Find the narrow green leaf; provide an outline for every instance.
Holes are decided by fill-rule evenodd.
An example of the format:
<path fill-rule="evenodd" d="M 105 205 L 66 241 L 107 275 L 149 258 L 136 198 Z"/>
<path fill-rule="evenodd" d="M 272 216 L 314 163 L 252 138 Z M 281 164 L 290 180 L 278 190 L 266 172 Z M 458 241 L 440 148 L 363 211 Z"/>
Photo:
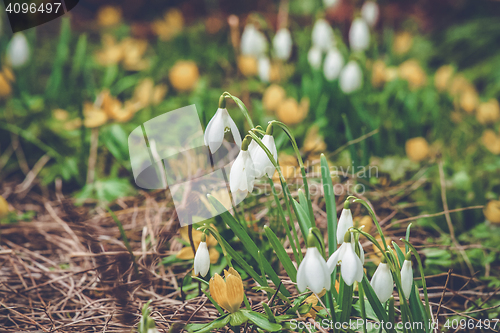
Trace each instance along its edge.
<path fill-rule="evenodd" d="M 210 332 L 216 329 L 222 328 L 228 324 L 230 320 L 230 316 L 229 315 L 225 315 L 213 321 L 202 328 L 193 332 L 197 333 L 201 333 Z"/>
<path fill-rule="evenodd" d="M 402 252 L 398 245 L 393 241 L 392 240 L 392 244 L 397 254 L 398 259 L 400 266 L 401 268 L 405 259 L 405 255 Z"/>
<path fill-rule="evenodd" d="M 353 286 L 348 286 L 344 281 L 342 277 L 340 275 L 339 297 L 342 311 L 340 317 L 340 322 L 348 322 L 351 312 L 353 297 Z"/>
<path fill-rule="evenodd" d="M 296 282 L 296 277 L 297 271 L 291 260 L 280 241 L 270 227 L 264 225 L 264 230 L 271 245 L 275 251 L 276 254 L 292 282 Z"/>
<path fill-rule="evenodd" d="M 225 239 L 221 238 L 222 245 L 223 245 L 228 255 L 237 262 L 240 267 L 252 277 L 255 281 L 261 285 L 265 284 L 260 275 L 249 265 L 246 262 L 227 242 Z"/>
<path fill-rule="evenodd" d="M 386 312 L 380 301 L 374 291 L 365 275 L 363 278 L 362 283 L 363 289 L 368 300 L 377 317 L 380 321 L 388 322 L 388 317 Z M 393 332 L 395 331 L 393 330 L 389 330 Z"/>
<path fill-rule="evenodd" d="M 276 323 L 276 319 L 272 311 L 267 304 L 268 303 L 262 302 L 261 304 L 268 318 L 271 323 Z"/>
<path fill-rule="evenodd" d="M 300 206 L 303 208 L 304 212 L 308 212 L 309 209 L 307 201 L 308 200 L 301 189 L 299 189 L 298 192 L 298 197 Z M 311 226 L 311 227 L 315 227 L 315 221 L 309 219 Z"/>
<path fill-rule="evenodd" d="M 304 239 L 306 239 L 308 235 L 309 229 L 311 228 L 311 224 L 308 215 L 303 209 L 301 205 L 294 199 L 292 197 L 292 201 L 293 207 L 298 219 L 300 229 Z"/>
<path fill-rule="evenodd" d="M 337 228 L 337 214 L 336 210 L 335 197 L 332 180 L 328 163 L 324 154 L 321 154 L 321 165 L 322 181 L 324 193 L 327 218 L 328 240 L 329 251 L 329 255 L 333 254 L 337 248 L 337 240 L 336 236 Z"/>
<path fill-rule="evenodd" d="M 409 241 L 410 233 L 410 229 L 412 224 L 411 222 L 407 227 L 406 234 L 405 238 L 408 243 Z M 409 249 L 408 245 L 405 242 L 405 251 L 406 253 L 404 254 L 408 253 Z"/>
<path fill-rule="evenodd" d="M 282 326 L 278 324 L 269 322 L 269 321 L 266 317 L 259 313 L 252 311 L 241 310 L 241 311 L 247 318 L 247 319 L 260 328 L 267 331 L 273 332 L 281 330 Z"/>

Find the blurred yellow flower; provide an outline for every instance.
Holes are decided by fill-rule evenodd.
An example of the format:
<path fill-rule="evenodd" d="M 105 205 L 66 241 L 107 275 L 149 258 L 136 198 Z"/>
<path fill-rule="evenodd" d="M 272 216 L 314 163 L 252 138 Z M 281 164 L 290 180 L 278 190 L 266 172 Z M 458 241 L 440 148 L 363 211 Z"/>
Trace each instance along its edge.
<path fill-rule="evenodd" d="M 280 86 L 276 84 L 271 84 L 265 91 L 263 95 L 262 101 L 264 109 L 268 110 L 269 111 L 275 111 L 278 107 L 284 100 L 286 97 L 286 93 L 284 89 Z"/>
<path fill-rule="evenodd" d="M 134 91 L 133 100 L 139 102 L 144 107 L 151 105 L 158 105 L 162 101 L 168 90 L 167 86 L 163 84 L 155 85 L 151 78 L 145 78 L 139 82 Z"/>
<path fill-rule="evenodd" d="M 448 87 L 450 83 L 450 81 L 454 73 L 454 69 L 453 66 L 449 65 L 443 65 L 436 71 L 434 79 L 434 83 L 437 90 L 441 92 L 445 91 Z"/>
<path fill-rule="evenodd" d="M 123 58 L 123 48 L 121 44 L 116 42 L 116 40 L 112 35 L 104 34 L 101 39 L 101 41 L 103 48 L 96 53 L 96 59 L 98 63 L 104 66 L 114 65 L 120 62 Z"/>
<path fill-rule="evenodd" d="M 286 181 L 290 178 L 295 178 L 300 172 L 298 168 L 298 162 L 296 157 L 291 155 L 287 155 L 286 153 L 280 153 L 278 159 L 278 163 L 285 179 Z M 276 171 L 273 176 L 273 180 L 278 181 L 279 181 L 279 176 L 277 171 Z"/>
<path fill-rule="evenodd" d="M 181 32 L 183 28 L 184 24 L 184 19 L 182 13 L 179 9 L 173 8 L 164 13 L 163 20 L 157 20 L 152 23 L 152 30 L 161 40 L 165 41 L 169 40 Z"/>
<path fill-rule="evenodd" d="M 276 113 L 279 120 L 288 125 L 292 125 L 297 124 L 303 121 L 306 117 L 308 113 L 309 109 L 309 99 L 306 97 L 301 98 L 300 106 L 296 99 L 289 97 L 278 106 Z"/>
<path fill-rule="evenodd" d="M 244 297 L 244 290 L 242 280 L 238 272 L 234 268 L 230 267 L 229 270 L 224 270 L 225 281 L 217 272 L 209 281 L 209 289 L 212 297 L 219 305 L 230 313 L 233 313 L 239 310 Z"/>
<path fill-rule="evenodd" d="M 0 218 L 8 214 L 9 210 L 8 204 L 6 200 L 0 194 Z"/>
<path fill-rule="evenodd" d="M 63 129 L 67 131 L 71 131 L 80 128 L 82 124 L 82 122 L 80 118 L 75 118 L 71 120 L 65 122 L 63 126 Z"/>
<path fill-rule="evenodd" d="M 365 216 L 361 217 L 355 217 L 354 220 L 354 226 L 357 228 L 364 226 L 363 231 L 368 232 L 370 231 L 373 225 L 373 222 L 370 216 Z"/>
<path fill-rule="evenodd" d="M 108 27 L 116 25 L 121 22 L 122 16 L 122 12 L 120 8 L 115 6 L 104 6 L 99 8 L 97 15 L 97 21 L 99 26 L 104 27 Z"/>
<path fill-rule="evenodd" d="M 306 135 L 303 146 L 303 151 L 307 153 L 323 153 L 326 149 L 326 143 L 325 143 L 323 138 L 319 133 L 319 127 L 316 125 L 312 125 L 314 126 L 311 126 Z"/>
<path fill-rule="evenodd" d="M 217 244 L 217 240 L 210 234 L 206 236 L 206 242 L 209 249 L 210 263 L 214 264 L 218 261 L 220 254 L 215 248 Z M 194 254 L 190 245 L 187 245 L 178 252 L 176 256 L 179 259 L 183 260 L 187 260 L 194 259 Z M 201 240 L 203 232 L 193 229 L 193 233 L 192 235 L 195 248 L 197 250 Z M 188 226 L 180 227 L 180 233 L 183 240 L 189 243 Z"/>
<path fill-rule="evenodd" d="M 124 38 L 119 44 L 113 36 L 106 34 L 102 38 L 102 42 L 103 48 L 96 53 L 96 59 L 98 63 L 104 66 L 114 65 L 122 62 L 125 69 L 132 71 L 140 71 L 149 68 L 149 61 L 142 58 L 148 46 L 148 44 L 146 40 L 135 39 L 130 37 Z"/>
<path fill-rule="evenodd" d="M 410 33 L 405 31 L 406 32 L 401 32 L 397 34 L 396 35 L 394 40 L 393 49 L 396 54 L 401 55 L 405 54 L 411 49 L 413 42 L 413 37 Z"/>
<path fill-rule="evenodd" d="M 498 101 L 495 99 L 491 99 L 487 102 L 480 103 L 477 109 L 476 117 L 479 123 L 486 124 L 493 123 L 500 119 L 500 107 Z"/>
<path fill-rule="evenodd" d="M 222 204 L 226 209 L 226 210 L 230 210 L 232 208 L 232 204 L 231 199 L 228 192 L 226 188 L 222 188 L 222 189 L 212 191 L 210 194 Z M 201 194 L 200 192 L 200 199 L 208 210 L 214 212 L 212 213 L 216 213 L 215 209 L 212 204 L 208 201 L 206 194 Z"/>
<path fill-rule="evenodd" d="M 256 58 L 252 56 L 239 55 L 238 58 L 237 62 L 239 71 L 245 76 L 253 76 L 257 74 L 258 70 L 258 63 Z"/>
<path fill-rule="evenodd" d="M 451 96 L 456 96 L 462 93 L 467 90 L 472 89 L 474 89 L 473 85 L 461 74 L 456 74 L 453 78 L 450 85 L 449 86 L 449 90 L 448 90 Z"/>
<path fill-rule="evenodd" d="M 9 96 L 12 92 L 12 88 L 11 83 L 14 82 L 15 78 L 13 73 L 9 68 L 5 67 L 4 67 L 0 73 L 0 98 Z"/>
<path fill-rule="evenodd" d="M 422 137 L 417 137 L 408 140 L 405 145 L 406 153 L 409 159 L 413 161 L 417 162 L 421 161 L 425 159 L 429 156 L 429 146 L 426 140 Z"/>
<path fill-rule="evenodd" d="M 385 83 L 386 79 L 386 65 L 384 61 L 380 59 L 378 59 L 373 63 L 372 68 L 372 78 L 371 82 L 374 87 L 379 87 L 383 85 Z"/>
<path fill-rule="evenodd" d="M 479 98 L 478 94 L 475 89 L 475 88 L 472 87 L 467 89 L 463 92 L 462 93 L 459 98 L 459 103 L 461 108 L 468 113 L 472 113 L 477 107 L 479 103 Z"/>
<path fill-rule="evenodd" d="M 174 65 L 169 72 L 169 79 L 172 85 L 176 90 L 181 91 L 188 91 L 193 89 L 198 81 L 199 77 L 199 71 L 197 66 L 195 62 L 191 61 L 179 60 Z"/>
<path fill-rule="evenodd" d="M 410 89 L 414 90 L 419 88 L 425 85 L 427 80 L 426 74 L 419 64 L 417 60 L 411 59 L 402 63 L 399 67 L 399 76 L 404 80 L 408 81 Z"/>
<path fill-rule="evenodd" d="M 498 200 L 490 200 L 484 209 L 484 214 L 487 220 L 493 223 L 500 223 L 500 201 Z"/>
<path fill-rule="evenodd" d="M 54 109 L 52 112 L 53 118 L 59 121 L 64 121 L 68 119 L 69 115 L 69 114 L 66 110 L 60 109 Z"/>
<path fill-rule="evenodd" d="M 131 119 L 135 113 L 141 109 L 142 107 L 141 103 L 136 101 L 126 101 L 124 105 L 116 98 L 112 96 L 108 90 L 104 90 L 98 96 L 95 103 L 88 102 L 84 104 L 84 108 L 83 113 L 85 118 L 83 123 L 85 127 L 92 128 L 98 127 L 104 125 L 110 118 L 119 122 L 125 122 Z"/>
<path fill-rule="evenodd" d="M 398 78 L 398 68 L 394 66 L 389 66 L 385 68 L 385 80 L 386 82 L 390 82 Z"/>
<path fill-rule="evenodd" d="M 376 265 L 380 264 L 381 260 L 381 259 L 383 255 L 379 248 L 374 244 L 372 244 L 372 248 L 374 252 L 374 253 L 369 255 L 369 257 L 375 265 Z M 390 237 L 385 237 L 385 241 L 387 246 L 393 248 L 392 241 Z M 380 237 L 377 237 L 376 240 L 379 245 L 383 248 L 383 242 L 382 242 Z M 405 246 L 401 246 L 397 245 L 403 254 L 405 254 Z"/>
<path fill-rule="evenodd" d="M 319 301 L 318 296 L 321 298 L 325 295 L 326 291 L 324 288 L 317 296 L 314 293 L 306 298 L 304 302 L 312 305 L 310 311 L 303 316 L 306 317 L 310 317 L 313 319 L 317 318 L 316 317 L 318 312 L 323 309 L 323 307 L 317 305 Z M 335 288 L 338 292 L 339 287 L 339 283 L 337 280 L 335 284 Z"/>
<path fill-rule="evenodd" d="M 497 135 L 493 130 L 489 129 L 484 131 L 481 140 L 484 146 L 492 153 L 496 155 L 500 155 L 500 136 Z"/>
<path fill-rule="evenodd" d="M 94 128 L 99 127 L 103 125 L 107 122 L 108 118 L 108 117 L 104 111 L 97 109 L 93 106 L 93 103 L 86 103 L 84 106 L 84 121 L 83 123 L 85 127 L 90 128 Z"/>

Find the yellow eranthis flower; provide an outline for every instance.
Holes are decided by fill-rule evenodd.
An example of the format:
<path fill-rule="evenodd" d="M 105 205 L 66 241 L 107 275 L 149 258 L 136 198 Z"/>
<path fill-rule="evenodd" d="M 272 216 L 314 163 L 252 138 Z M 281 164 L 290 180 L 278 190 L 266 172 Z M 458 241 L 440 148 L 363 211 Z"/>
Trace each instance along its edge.
<path fill-rule="evenodd" d="M 12 88 L 11 84 L 15 79 L 13 72 L 8 68 L 3 68 L 3 69 L 0 73 L 0 98 L 9 96 L 12 92 Z"/>
<path fill-rule="evenodd" d="M 423 160 L 428 157 L 429 153 L 429 146 L 426 140 L 422 137 L 417 137 L 408 140 L 405 145 L 406 153 L 409 159 L 413 161 L 418 162 Z"/>
<path fill-rule="evenodd" d="M 191 61 L 179 60 L 174 65 L 169 72 L 169 79 L 172 85 L 176 90 L 181 91 L 188 91 L 193 89 L 198 81 L 199 77 L 199 73 L 198 68 L 195 62 Z"/>
<path fill-rule="evenodd" d="M 264 108 L 269 111 L 275 111 L 278 107 L 284 100 L 286 97 L 286 93 L 283 87 L 280 86 L 276 84 L 271 84 L 265 91 L 263 95 L 262 101 L 263 105 Z"/>
<path fill-rule="evenodd" d="M 472 113 L 477 107 L 479 102 L 479 98 L 478 94 L 475 89 L 476 88 L 468 88 L 460 95 L 459 102 L 461 108 L 468 113 Z"/>
<path fill-rule="evenodd" d="M 451 96 L 456 96 L 462 93 L 467 90 L 472 89 L 474 89 L 473 85 L 461 74 L 456 74 L 453 78 L 450 85 L 449 84 L 449 88 L 448 92 L 449 92 Z"/>
<path fill-rule="evenodd" d="M 173 8 L 164 14 L 163 19 L 155 21 L 152 25 L 152 29 L 157 36 L 163 41 L 167 41 L 181 32 L 183 28 L 184 24 L 184 19 L 182 13 L 179 9 Z"/>
<path fill-rule="evenodd" d="M 500 223 L 500 201 L 498 200 L 491 200 L 486 206 L 484 209 L 484 214 L 487 220 L 488 220 L 493 223 Z"/>
<path fill-rule="evenodd" d="M 149 66 L 149 61 L 142 58 L 147 49 L 148 45 L 146 40 L 130 38 L 125 38 L 121 43 L 123 51 L 123 64 L 125 69 L 133 71 L 141 71 L 147 69 Z"/>
<path fill-rule="evenodd" d="M 385 68 L 385 80 L 386 82 L 390 82 L 398 78 L 398 68 L 394 66 L 389 66 Z"/>
<path fill-rule="evenodd" d="M 231 199 L 229 193 L 226 188 L 222 188 L 222 189 L 212 191 L 210 194 L 211 195 L 221 203 L 226 209 L 226 210 L 230 210 L 232 208 L 232 204 Z M 203 203 L 207 209 L 215 214 L 217 213 L 215 209 L 211 203 L 208 200 L 205 194 L 200 194 L 200 199 Z"/>
<path fill-rule="evenodd" d="M 492 153 L 496 155 L 500 155 L 500 136 L 496 136 L 498 135 L 492 130 L 489 129 L 484 131 L 481 140 L 484 146 Z"/>
<path fill-rule="evenodd" d="M 82 124 L 82 122 L 80 118 L 75 118 L 64 123 L 63 128 L 68 131 L 71 131 L 80 128 Z"/>
<path fill-rule="evenodd" d="M 317 125 L 313 125 L 308 131 L 305 138 L 303 148 L 304 152 L 309 153 L 321 153 L 325 151 L 326 149 L 326 143 L 325 143 L 323 138 L 319 133 L 319 128 Z"/>
<path fill-rule="evenodd" d="M 106 34 L 102 36 L 101 40 L 103 47 L 101 50 L 96 53 L 96 59 L 98 63 L 104 66 L 114 65 L 120 62 L 123 58 L 123 47 L 121 43 L 117 43 L 116 39 L 110 35 Z"/>
<path fill-rule="evenodd" d="M 307 115 L 309 110 L 309 102 L 308 98 L 304 97 L 301 101 L 300 105 L 294 98 L 288 98 L 279 105 L 276 113 L 279 120 L 288 125 L 292 125 L 297 124 L 303 121 Z"/>
<path fill-rule="evenodd" d="M 410 89 L 414 90 L 419 88 L 425 85 L 427 80 L 426 75 L 424 71 L 419 64 L 417 60 L 411 59 L 406 61 L 399 66 L 399 76 L 403 79 L 408 81 Z"/>
<path fill-rule="evenodd" d="M 450 81 L 452 77 L 454 72 L 454 68 L 450 65 L 443 65 L 437 70 L 435 74 L 434 81 L 435 86 L 438 91 L 442 92 L 446 90 L 450 84 Z"/>
<path fill-rule="evenodd" d="M 150 78 L 146 78 L 139 82 L 134 91 L 133 100 L 139 102 L 144 107 L 151 105 L 158 105 L 162 101 L 168 90 L 166 85 L 162 84 L 155 86 L 153 80 Z"/>
<path fill-rule="evenodd" d="M 119 7 L 111 6 L 104 6 L 99 8 L 97 15 L 97 21 L 99 26 L 104 27 L 108 27 L 116 25 L 121 21 L 122 16 L 122 12 L 120 8 Z"/>
<path fill-rule="evenodd" d="M 245 76 L 253 76 L 257 74 L 258 70 L 258 63 L 256 58 L 251 56 L 240 55 L 238 58 L 237 63 L 239 71 Z"/>
<path fill-rule="evenodd" d="M 298 162 L 296 157 L 291 155 L 288 155 L 284 153 L 280 153 L 278 158 L 278 162 L 282 173 L 285 180 L 296 177 L 297 173 L 300 174 L 300 172 L 298 169 Z M 279 181 L 279 175 L 277 171 L 276 171 L 273 176 L 273 180 Z"/>
<path fill-rule="evenodd" d="M 487 102 L 480 103 L 477 109 L 476 117 L 479 123 L 484 124 L 488 124 L 493 123 L 500 119 L 500 107 L 498 101 L 495 99 L 491 99 Z"/>
<path fill-rule="evenodd" d="M 60 109 L 54 109 L 52 112 L 53 118 L 59 121 L 65 121 L 68 119 L 69 115 L 69 114 L 66 110 Z"/>
<path fill-rule="evenodd" d="M 225 281 L 217 272 L 209 281 L 209 289 L 212 297 L 219 305 L 230 313 L 238 311 L 244 298 L 244 290 L 242 280 L 238 272 L 234 268 L 230 267 L 229 270 L 224 270 Z"/>
<path fill-rule="evenodd" d="M 214 264 L 218 261 L 220 254 L 215 248 L 217 244 L 217 240 L 211 235 L 206 235 L 206 242 L 209 249 L 210 263 Z M 183 260 L 187 260 L 194 259 L 194 254 L 190 245 L 184 247 L 177 253 L 176 257 Z M 193 229 L 193 241 L 196 251 L 201 241 L 203 232 Z M 189 243 L 188 226 L 180 227 L 180 233 L 183 240 Z"/>
<path fill-rule="evenodd" d="M 373 63 L 372 68 L 372 78 L 371 82 L 374 87 L 379 87 L 383 85 L 385 83 L 386 79 L 386 65 L 384 61 L 380 59 L 378 59 Z"/>
<path fill-rule="evenodd" d="M 354 227 L 359 228 L 362 226 L 364 226 L 363 231 L 368 232 L 370 231 L 373 225 L 373 222 L 370 216 L 362 216 L 364 217 L 360 217 L 354 218 Z"/>
<path fill-rule="evenodd" d="M 413 38 L 411 34 L 408 32 L 401 32 L 396 35 L 393 46 L 393 49 L 395 53 L 401 55 L 405 54 L 409 51 L 411 47 L 413 42 Z"/>
<path fill-rule="evenodd" d="M 83 123 L 85 127 L 90 128 L 94 128 L 99 127 L 103 125 L 107 122 L 108 118 L 107 114 L 102 110 L 94 106 L 94 103 L 85 103 L 84 106 L 84 118 L 85 116 Z"/>
<path fill-rule="evenodd" d="M 6 200 L 0 194 L 0 217 L 2 217 L 8 214 L 9 210 L 8 204 Z"/>

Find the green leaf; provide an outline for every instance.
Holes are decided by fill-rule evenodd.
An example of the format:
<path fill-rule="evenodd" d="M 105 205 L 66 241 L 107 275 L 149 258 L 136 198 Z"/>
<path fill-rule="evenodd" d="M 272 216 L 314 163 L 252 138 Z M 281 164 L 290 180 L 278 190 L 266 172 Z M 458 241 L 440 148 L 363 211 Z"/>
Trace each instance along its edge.
<path fill-rule="evenodd" d="M 231 326 L 239 326 L 246 322 L 248 320 L 246 316 L 240 311 L 237 311 L 229 315 L 230 319 L 229 323 L 230 323 Z"/>
<path fill-rule="evenodd" d="M 248 319 L 250 321 L 257 326 L 262 329 L 268 331 L 273 332 L 281 330 L 282 326 L 278 324 L 269 322 L 269 321 L 266 317 L 259 313 L 253 311 L 241 310 L 241 311 Z"/>
<path fill-rule="evenodd" d="M 198 327 L 200 326 L 196 325 L 190 325 L 186 326 L 186 329 L 191 332 L 200 333 L 210 332 L 213 330 L 221 328 L 225 326 L 229 323 L 230 319 L 230 315 L 227 315 L 220 317 L 198 330 L 194 330 L 191 328 Z"/>
<path fill-rule="evenodd" d="M 392 240 L 392 244 L 397 254 L 400 265 L 401 268 L 403 264 L 403 263 L 405 259 L 405 255 L 402 252 L 398 245 L 393 241 Z"/>
<path fill-rule="evenodd" d="M 264 225 L 264 230 L 271 245 L 275 251 L 276 254 L 292 282 L 296 282 L 296 277 L 297 271 L 291 260 L 280 241 L 270 227 Z"/>
<path fill-rule="evenodd" d="M 292 199 L 292 201 L 293 207 L 298 219 L 300 229 L 304 239 L 306 239 L 308 235 L 311 224 L 307 213 L 303 209 L 301 205 L 294 199 Z"/>
<path fill-rule="evenodd" d="M 255 281 L 261 285 L 265 284 L 261 277 L 251 266 L 247 264 L 245 260 L 230 246 L 224 238 L 221 238 L 221 242 L 225 249 L 228 255 L 237 262 L 240 267 L 252 277 Z"/>
<path fill-rule="evenodd" d="M 298 192 L 299 203 L 305 212 L 307 212 L 309 211 L 309 207 L 307 202 L 308 200 L 301 189 L 299 189 Z M 311 225 L 311 227 L 315 227 L 315 221 L 313 220 L 309 220 Z"/>
<path fill-rule="evenodd" d="M 368 280 L 365 274 L 362 281 L 362 283 L 363 289 L 368 300 L 371 306 L 377 317 L 380 321 L 388 322 L 388 317 L 386 312 L 380 301 L 375 293 Z M 390 330 L 390 332 L 394 332 L 394 330 Z"/>

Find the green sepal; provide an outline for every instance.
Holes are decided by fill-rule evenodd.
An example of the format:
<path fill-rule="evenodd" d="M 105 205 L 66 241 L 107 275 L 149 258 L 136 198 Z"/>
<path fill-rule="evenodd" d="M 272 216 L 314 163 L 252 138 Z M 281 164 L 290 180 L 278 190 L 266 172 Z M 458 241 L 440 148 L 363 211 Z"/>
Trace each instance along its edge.
<path fill-rule="evenodd" d="M 246 316 L 240 311 L 237 311 L 229 315 L 230 321 L 229 319 L 229 324 L 232 326 L 239 326 L 246 322 L 248 320 Z"/>

